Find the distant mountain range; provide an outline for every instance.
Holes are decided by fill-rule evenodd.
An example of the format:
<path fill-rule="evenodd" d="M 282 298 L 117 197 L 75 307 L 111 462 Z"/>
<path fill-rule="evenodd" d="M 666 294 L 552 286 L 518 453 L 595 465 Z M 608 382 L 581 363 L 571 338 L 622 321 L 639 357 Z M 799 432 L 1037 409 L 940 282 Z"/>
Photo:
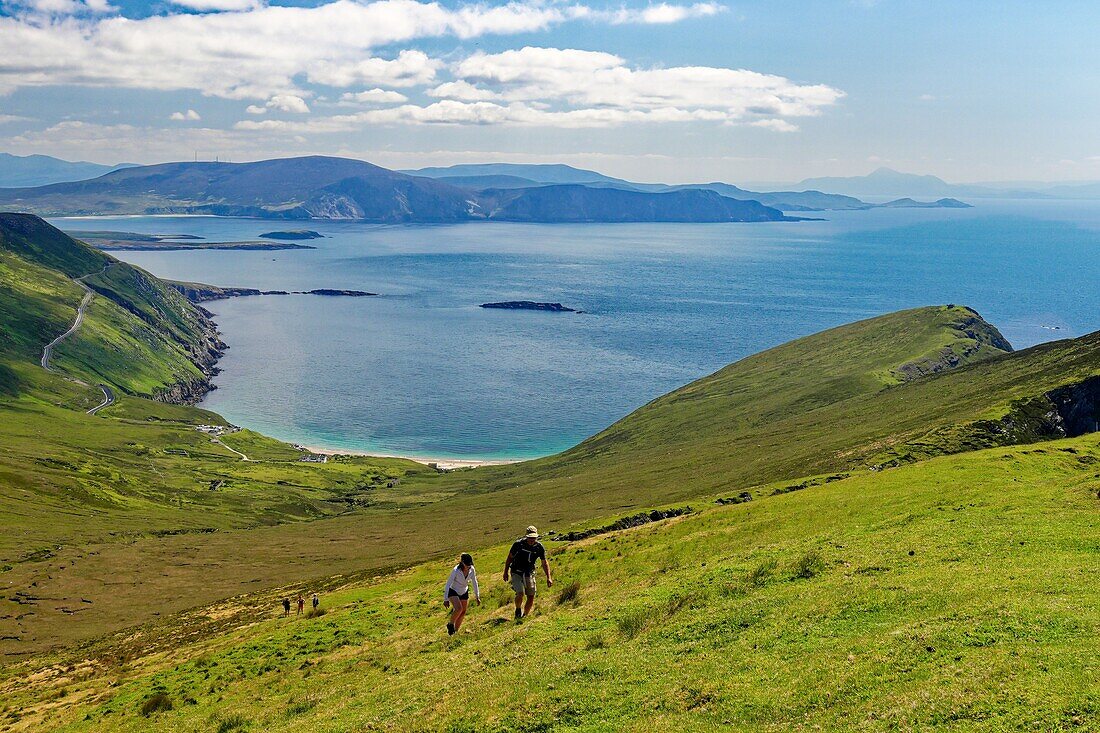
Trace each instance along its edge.
<path fill-rule="evenodd" d="M 612 188 L 650 193 L 663 193 L 688 190 L 708 190 L 736 200 L 753 201 L 788 212 L 803 212 L 837 210 L 863 210 L 875 208 L 880 205 L 866 202 L 852 196 L 827 193 L 809 186 L 797 191 L 760 192 L 746 190 L 731 184 L 720 182 L 669 185 L 632 182 L 565 165 L 491 163 L 487 164 L 464 164 L 447 167 L 436 167 L 402 171 L 411 175 L 428 177 L 474 191 L 480 191 L 491 188 L 511 189 L 560 184 L 580 184 L 590 188 Z M 938 207 L 936 202 L 919 203 L 914 201 L 911 205 L 917 207 Z M 893 207 L 904 207 L 907 203 L 897 203 Z M 955 202 L 946 206 L 958 206 L 962 202 Z"/>
<path fill-rule="evenodd" d="M 888 168 L 882 167 L 865 176 L 807 178 L 794 185 L 798 189 L 814 188 L 856 197 L 928 197 L 1093 199 L 1100 198 L 1100 182 L 1065 183 L 1022 182 L 953 184 L 933 175 L 919 175 L 901 172 Z"/>
<path fill-rule="evenodd" d="M 30 187 L 62 182 L 79 181 L 97 177 L 110 172 L 131 166 L 133 164 L 121 164 L 110 166 L 86 162 L 71 162 L 44 155 L 17 156 L 0 152 L 0 188 L 15 187 Z"/>
<path fill-rule="evenodd" d="M 478 192 L 428 177 L 407 175 L 361 161 L 342 158 L 313 156 L 244 163 L 189 162 L 125 168 L 90 180 L 33 187 L 0 189 L 0 208 L 44 215 L 166 214 L 203 214 L 288 219 L 349 219 L 389 223 L 412 222 L 452 222 L 472 220 L 630 222 L 674 221 L 714 222 L 775 221 L 787 219 L 781 211 L 752 200 L 737 200 L 712 192 L 678 191 L 642 192 L 570 183 Z"/>

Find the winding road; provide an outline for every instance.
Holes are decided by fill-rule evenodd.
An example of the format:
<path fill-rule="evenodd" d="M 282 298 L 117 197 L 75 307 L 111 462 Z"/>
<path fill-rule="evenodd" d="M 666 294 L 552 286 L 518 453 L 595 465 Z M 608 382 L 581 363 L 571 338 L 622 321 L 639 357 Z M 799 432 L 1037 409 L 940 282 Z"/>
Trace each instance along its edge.
<path fill-rule="evenodd" d="M 100 410 L 115 403 L 115 397 L 112 389 L 106 385 L 101 384 L 98 385 L 104 396 L 103 402 L 87 411 L 87 414 L 93 415 Z"/>
<path fill-rule="evenodd" d="M 87 307 L 93 298 L 95 293 L 84 281 L 88 277 L 105 272 L 111 266 L 109 262 L 102 270 L 73 279 L 73 281 L 85 291 L 78 308 L 74 322 L 65 332 L 55 338 L 44 347 L 41 359 L 41 365 L 45 370 L 56 373 L 58 372 L 49 364 L 55 347 L 78 330 L 83 322 Z M 86 411 L 90 415 L 95 415 L 98 411 L 115 403 L 115 396 L 113 391 L 108 385 L 100 384 L 99 388 L 103 394 L 104 399 L 100 404 Z M 87 386 L 84 382 L 78 379 L 71 379 L 76 383 Z"/>
<path fill-rule="evenodd" d="M 50 365 L 50 359 L 53 354 L 54 347 L 79 329 L 83 321 L 86 308 L 94 296 L 94 291 L 82 281 L 90 274 L 73 280 L 83 289 L 85 293 L 78 307 L 76 317 L 71 327 L 46 345 L 41 358 L 41 366 L 48 371 L 57 372 Z"/>

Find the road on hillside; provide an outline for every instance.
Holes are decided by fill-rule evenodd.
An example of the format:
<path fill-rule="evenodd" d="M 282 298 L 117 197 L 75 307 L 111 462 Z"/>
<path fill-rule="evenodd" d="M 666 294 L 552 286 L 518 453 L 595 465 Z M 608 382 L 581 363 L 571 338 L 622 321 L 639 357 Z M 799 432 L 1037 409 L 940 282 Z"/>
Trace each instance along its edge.
<path fill-rule="evenodd" d="M 115 403 L 115 397 L 113 391 L 109 386 L 102 384 L 98 385 L 104 396 L 103 402 L 87 411 L 87 414 L 92 415 L 96 414 L 100 410 Z"/>
<path fill-rule="evenodd" d="M 48 371 L 56 371 L 50 367 L 50 361 L 55 347 L 61 342 L 79 329 L 83 321 L 86 309 L 94 296 L 94 291 L 83 282 L 87 277 L 104 272 L 111 266 L 107 264 L 101 271 L 72 279 L 84 290 L 84 295 L 78 307 L 76 317 L 71 327 L 46 345 L 41 358 L 41 366 Z"/>

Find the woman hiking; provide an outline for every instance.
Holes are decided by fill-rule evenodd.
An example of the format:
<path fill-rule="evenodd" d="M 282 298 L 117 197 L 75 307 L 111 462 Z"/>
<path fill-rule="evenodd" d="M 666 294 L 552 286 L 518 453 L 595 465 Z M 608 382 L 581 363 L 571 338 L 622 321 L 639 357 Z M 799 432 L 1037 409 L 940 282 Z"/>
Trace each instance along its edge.
<path fill-rule="evenodd" d="M 478 583 L 472 557 L 469 553 L 462 553 L 460 561 L 451 572 L 444 589 L 444 607 L 451 606 L 451 616 L 447 626 L 448 634 L 453 635 L 459 630 L 466 613 L 468 605 L 470 588 L 472 587 L 476 602 L 480 605 L 481 601 Z"/>

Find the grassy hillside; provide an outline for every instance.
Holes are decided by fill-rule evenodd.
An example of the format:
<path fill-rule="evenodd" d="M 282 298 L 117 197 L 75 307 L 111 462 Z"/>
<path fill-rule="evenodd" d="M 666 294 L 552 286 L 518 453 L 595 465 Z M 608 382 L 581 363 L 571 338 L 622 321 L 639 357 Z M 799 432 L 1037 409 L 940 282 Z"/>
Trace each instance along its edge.
<path fill-rule="evenodd" d="M 377 727 L 399 730 L 708 729 L 725 722 L 740 728 L 1056 728 L 1100 708 L 1087 679 L 1097 604 L 1081 574 L 1091 558 L 1100 458 L 1096 437 L 992 450 L 1095 430 L 1100 410 L 1100 333 L 1013 353 L 995 329 L 966 307 L 946 306 L 902 312 L 834 329 L 750 357 L 655 401 L 565 454 L 524 464 L 443 474 L 411 462 L 359 458 L 307 465 L 293 447 L 229 426 L 214 413 L 140 398 L 202 371 L 213 344 L 205 316 L 154 277 L 51 234 L 29 239 L 11 225 L 0 249 L 0 365 L 0 581 L 0 723 L 15 728 L 218 730 L 310 727 L 328 731 Z M 558 585 L 578 583 L 579 601 L 545 599 L 539 615 L 518 627 L 508 622 L 496 573 L 506 541 L 529 522 L 548 530 L 603 525 L 626 513 L 689 502 L 701 513 L 557 549 Z M 473 548 L 487 581 L 486 600 L 462 638 L 443 642 L 434 598 L 451 554 Z M 292 626 L 268 619 L 276 593 L 323 587 L 329 614 Z M 95 293 L 82 328 L 56 350 L 57 375 L 37 366 L 42 345 L 73 323 L 83 276 Z M 100 381 L 117 387 L 122 400 L 93 416 Z M 175 709 L 146 718 L 139 709 L 160 693 Z M 753 501 L 717 508 L 713 500 L 745 493 Z M 67 247 L 82 267 L 58 268 Z M 202 423 L 226 429 L 220 436 L 196 430 Z"/>
<path fill-rule="evenodd" d="M 755 355 L 658 399 L 571 450 L 543 460 L 483 470 L 475 477 L 451 477 L 466 482 L 466 490 L 489 493 L 525 491 L 534 499 L 551 497 L 584 505 L 595 501 L 602 510 L 677 499 L 811 474 L 865 469 L 956 451 L 1050 438 L 1058 434 L 1058 427 L 1043 418 L 1055 410 L 1045 394 L 1055 388 L 1100 375 L 1100 333 L 1006 354 L 1001 334 L 966 307 L 948 306 L 900 312 L 827 331 Z"/>
<path fill-rule="evenodd" d="M 77 597 L 53 584 L 68 582 L 57 571 L 74 569 L 73 557 L 94 557 L 99 545 L 124 547 L 144 537 L 189 536 L 337 516 L 368 506 L 404 506 L 434 499 L 388 485 L 410 473 L 434 471 L 413 462 L 379 459 L 343 459 L 322 465 L 301 463 L 299 450 L 249 431 L 233 431 L 218 414 L 141 399 L 140 395 L 184 401 L 201 389 L 219 345 L 211 321 L 173 289 L 144 272 L 89 249 L 34 217 L 0 214 L 0 506 L 0 651 L 23 653 L 109 629 L 99 623 L 120 621 L 109 612 L 87 624 L 71 621 L 72 602 L 88 605 L 105 596 L 137 612 L 122 623 L 145 619 L 164 599 L 145 578 L 131 595 L 116 588 L 106 592 L 101 576 L 81 578 L 94 587 Z M 80 328 L 55 348 L 49 373 L 38 364 L 45 344 L 70 327 L 85 291 L 72 278 L 80 278 L 95 291 Z M 257 589 L 271 578 L 242 567 L 225 580 Z M 120 401 L 95 415 L 85 413 L 103 399 L 98 384 L 110 385 Z M 183 587 L 167 594 L 178 607 L 196 594 L 195 587 Z M 230 430 L 217 438 L 195 429 L 204 423 Z M 112 576 L 133 562 L 109 569 Z"/>
<path fill-rule="evenodd" d="M 498 569 L 505 545 L 475 551 L 484 578 L 483 607 L 473 606 L 463 633 L 447 638 L 439 595 L 449 565 L 445 560 L 322 595 L 325 616 L 277 619 L 276 600 L 299 586 L 232 601 L 107 639 L 78 652 L 11 668 L 1 682 L 10 729 L 217 731 L 244 730 L 542 731 L 881 730 L 1090 730 L 1100 707 L 1096 673 L 1100 596 L 1089 570 L 1095 566 L 1100 446 L 1091 436 L 1032 447 L 997 449 L 942 458 L 772 496 L 780 484 L 756 487 L 753 501 L 723 508 L 701 501 L 698 514 L 575 543 L 551 543 L 556 586 L 541 599 L 534 617 L 514 624 Z M 246 619 L 206 637 L 202 624 L 245 610 Z M 26 684 L 26 672 L 46 668 Z"/>

